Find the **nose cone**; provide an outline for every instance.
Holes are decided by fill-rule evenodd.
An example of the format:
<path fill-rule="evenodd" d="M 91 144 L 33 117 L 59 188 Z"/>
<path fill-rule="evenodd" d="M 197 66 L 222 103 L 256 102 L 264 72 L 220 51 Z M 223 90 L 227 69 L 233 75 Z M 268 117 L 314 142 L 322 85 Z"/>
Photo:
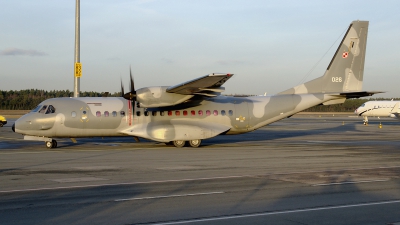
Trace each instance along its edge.
<path fill-rule="evenodd" d="M 12 126 L 12 131 L 15 132 L 15 122 Z"/>

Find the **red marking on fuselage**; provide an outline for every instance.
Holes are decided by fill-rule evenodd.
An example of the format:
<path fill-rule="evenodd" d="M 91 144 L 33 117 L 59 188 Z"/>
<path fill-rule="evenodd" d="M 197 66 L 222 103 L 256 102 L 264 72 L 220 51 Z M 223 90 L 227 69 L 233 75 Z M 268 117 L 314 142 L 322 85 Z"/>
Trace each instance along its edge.
<path fill-rule="evenodd" d="M 128 123 L 130 127 L 132 124 L 132 106 L 131 101 L 128 101 Z"/>

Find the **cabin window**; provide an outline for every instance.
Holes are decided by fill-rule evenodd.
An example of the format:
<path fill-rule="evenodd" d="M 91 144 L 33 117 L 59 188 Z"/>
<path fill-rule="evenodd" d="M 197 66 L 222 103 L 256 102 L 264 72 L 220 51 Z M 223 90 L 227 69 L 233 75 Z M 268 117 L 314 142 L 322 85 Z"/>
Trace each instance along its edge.
<path fill-rule="evenodd" d="M 183 116 L 187 116 L 187 114 L 188 114 L 186 110 L 183 111 Z"/>
<path fill-rule="evenodd" d="M 202 116 L 203 115 L 203 111 L 201 110 L 199 110 L 198 113 L 199 116 Z"/>
<path fill-rule="evenodd" d="M 168 111 L 168 116 L 172 116 L 172 111 Z"/>
<path fill-rule="evenodd" d="M 38 111 L 42 106 L 43 105 L 39 105 L 37 106 L 32 110 L 30 111 L 33 112 L 38 112 Z"/>
<path fill-rule="evenodd" d="M 165 114 L 165 112 L 164 111 L 160 111 L 160 116 L 164 116 Z"/>
<path fill-rule="evenodd" d="M 233 110 L 229 110 L 228 112 L 229 116 L 233 116 Z"/>
<path fill-rule="evenodd" d="M 217 116 L 218 115 L 218 111 L 216 110 L 213 111 L 214 116 Z"/>
<path fill-rule="evenodd" d="M 96 115 L 97 117 L 101 117 L 101 112 L 100 111 L 96 111 Z"/>
<path fill-rule="evenodd" d="M 149 111 L 144 111 L 144 116 L 149 116 Z"/>
<path fill-rule="evenodd" d="M 226 114 L 225 110 L 221 110 L 221 115 L 223 116 L 227 115 Z"/>
<path fill-rule="evenodd" d="M 107 111 L 105 111 L 104 114 L 105 117 L 109 117 L 109 112 Z"/>
<path fill-rule="evenodd" d="M 117 116 L 117 112 L 115 111 L 113 111 L 112 114 L 113 117 L 116 117 Z"/>
<path fill-rule="evenodd" d="M 140 116 L 141 115 L 140 111 L 136 111 L 136 116 Z"/>
<path fill-rule="evenodd" d="M 207 116 L 211 115 L 211 114 L 210 110 L 206 110 L 206 114 Z"/>
<path fill-rule="evenodd" d="M 125 116 L 125 111 L 120 111 L 120 116 L 123 117 Z"/>
<path fill-rule="evenodd" d="M 194 116 L 196 115 L 196 112 L 193 110 L 191 110 L 191 115 Z"/>
<path fill-rule="evenodd" d="M 45 113 L 47 109 L 47 105 L 44 105 L 40 111 L 38 112 L 41 113 Z"/>
<path fill-rule="evenodd" d="M 175 111 L 175 115 L 178 116 L 180 116 L 180 111 Z"/>
<path fill-rule="evenodd" d="M 76 113 L 74 110 L 71 114 L 72 118 L 75 118 L 77 114 Z"/>
<path fill-rule="evenodd" d="M 152 116 L 156 116 L 157 115 L 157 111 L 152 111 Z"/>

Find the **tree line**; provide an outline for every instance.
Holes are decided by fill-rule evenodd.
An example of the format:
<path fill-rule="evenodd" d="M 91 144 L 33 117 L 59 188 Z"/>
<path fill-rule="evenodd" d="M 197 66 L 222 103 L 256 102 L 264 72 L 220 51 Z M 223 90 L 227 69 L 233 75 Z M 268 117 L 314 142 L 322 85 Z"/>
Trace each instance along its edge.
<path fill-rule="evenodd" d="M 36 89 L 26 89 L 28 90 L 12 91 L 6 91 L 0 90 L 0 110 L 29 110 L 34 108 L 41 102 L 45 100 L 50 98 L 67 97 L 73 97 L 73 92 L 68 90 L 64 90 L 58 91 L 55 90 L 51 91 L 40 90 Z M 352 112 L 358 107 L 367 101 L 374 100 L 390 100 L 392 99 L 376 98 L 372 98 L 368 99 L 347 99 L 344 103 L 340 104 L 331 105 L 323 106 L 325 105 L 320 105 L 312 107 L 303 111 L 308 112 Z M 86 92 L 80 92 L 80 97 L 103 97 L 106 93 L 102 92 Z M 109 94 L 106 95 L 112 97 L 121 96 L 121 92 L 115 92 L 117 93 Z M 393 100 L 400 100 L 397 98 Z"/>
<path fill-rule="evenodd" d="M 49 91 L 34 89 L 26 89 L 28 90 L 12 91 L 6 91 L 0 90 L 0 109 L 5 110 L 29 110 L 34 108 L 41 102 L 45 100 L 50 98 L 67 97 L 73 97 L 74 95 L 73 91 L 65 90 L 58 91 L 54 90 L 53 91 Z M 80 97 L 100 97 L 104 95 L 104 92 L 98 93 L 100 92 L 90 92 L 84 91 L 86 92 L 80 92 Z M 108 96 L 119 96 L 122 94 L 119 92 L 112 94 L 108 94 Z"/>

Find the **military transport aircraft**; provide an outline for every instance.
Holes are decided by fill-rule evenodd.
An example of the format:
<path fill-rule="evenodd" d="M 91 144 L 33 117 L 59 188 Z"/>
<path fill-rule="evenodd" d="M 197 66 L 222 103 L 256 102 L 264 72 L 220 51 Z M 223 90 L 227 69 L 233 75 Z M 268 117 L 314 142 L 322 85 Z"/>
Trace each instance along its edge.
<path fill-rule="evenodd" d="M 363 118 L 364 125 L 368 125 L 368 116 L 385 117 L 389 117 L 393 118 L 400 119 L 400 111 L 399 107 L 400 101 L 395 101 L 391 100 L 393 101 L 370 101 L 366 102 L 356 109 L 354 113 L 358 115 L 359 116 L 363 116 L 364 120 Z"/>
<path fill-rule="evenodd" d="M 362 87 L 368 26 L 369 21 L 353 21 L 347 31 L 323 76 L 271 96 L 233 97 L 220 95 L 225 90 L 222 86 L 233 74 L 212 73 L 174 86 L 160 86 L 148 87 L 135 90 L 132 75 L 130 83 L 131 91 L 120 97 L 99 97 L 57 98 L 45 100 L 33 110 L 16 121 L 12 128 L 17 133 L 23 134 L 25 140 L 45 141 L 47 148 L 53 148 L 57 146 L 56 138 L 70 138 L 74 142 L 75 138 L 84 137 L 130 136 L 143 138 L 174 145 L 179 148 L 188 145 L 194 147 L 200 146 L 202 140 L 225 134 L 239 134 L 249 132 L 285 118 L 316 105 L 322 104 L 326 105 L 342 103 L 348 98 L 355 98 L 372 95 L 379 92 L 371 92 L 361 91 Z M 121 83 L 122 94 L 124 88 Z"/>

